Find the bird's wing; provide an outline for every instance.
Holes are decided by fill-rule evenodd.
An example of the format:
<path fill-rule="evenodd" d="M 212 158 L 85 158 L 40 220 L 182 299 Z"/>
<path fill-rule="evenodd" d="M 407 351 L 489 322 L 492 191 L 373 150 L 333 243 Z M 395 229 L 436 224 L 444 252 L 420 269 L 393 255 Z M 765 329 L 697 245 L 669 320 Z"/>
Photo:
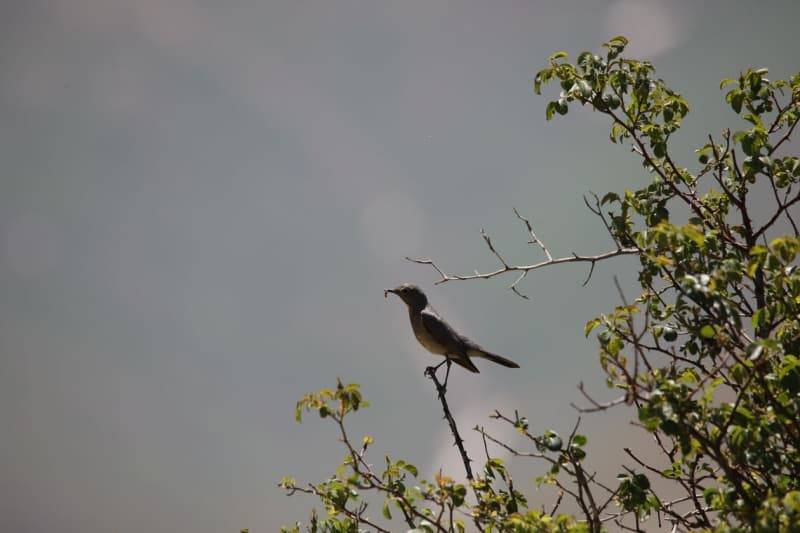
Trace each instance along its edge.
<path fill-rule="evenodd" d="M 461 354 L 464 350 L 463 339 L 449 324 L 434 311 L 425 308 L 421 313 L 422 322 L 424 327 L 428 331 L 435 341 L 444 347 L 450 354 Z"/>
<path fill-rule="evenodd" d="M 447 357 L 452 361 L 475 373 L 479 373 L 479 370 L 470 359 L 466 352 L 466 344 L 467 340 L 456 332 L 453 328 L 432 309 L 428 308 L 420 313 L 422 324 L 425 329 L 432 338 L 445 349 Z"/>

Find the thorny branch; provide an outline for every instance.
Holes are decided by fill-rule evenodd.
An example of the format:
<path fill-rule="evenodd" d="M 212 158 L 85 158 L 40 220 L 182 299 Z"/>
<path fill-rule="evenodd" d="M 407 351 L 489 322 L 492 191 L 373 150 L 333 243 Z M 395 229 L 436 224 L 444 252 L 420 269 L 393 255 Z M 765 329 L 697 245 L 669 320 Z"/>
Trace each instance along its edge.
<path fill-rule="evenodd" d="M 428 367 L 424 374 L 434 382 L 444 413 L 444 417 L 447 421 L 454 439 L 456 445 L 459 451 L 465 470 L 467 479 L 471 482 L 475 480 L 471 467 L 472 460 L 469 457 L 464 446 L 463 440 L 459 432 L 455 421 L 449 408 L 446 398 L 446 390 L 443 384 L 437 379 L 435 367 Z M 450 364 L 448 359 L 448 365 Z"/>

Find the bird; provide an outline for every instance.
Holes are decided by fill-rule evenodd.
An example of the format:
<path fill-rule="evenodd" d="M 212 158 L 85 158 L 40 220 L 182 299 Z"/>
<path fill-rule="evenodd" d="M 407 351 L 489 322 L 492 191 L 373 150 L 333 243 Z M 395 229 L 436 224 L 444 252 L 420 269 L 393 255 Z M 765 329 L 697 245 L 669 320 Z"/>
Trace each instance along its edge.
<path fill-rule="evenodd" d="M 432 369 L 437 369 L 443 364 L 448 363 L 448 376 L 451 361 L 474 373 L 480 372 L 470 358 L 483 358 L 509 368 L 520 368 L 516 362 L 488 351 L 473 341 L 457 332 L 445 319 L 440 316 L 428 302 L 428 298 L 418 286 L 408 283 L 404 283 L 392 289 L 386 289 L 383 294 L 386 299 L 390 293 L 397 295 L 407 305 L 412 329 L 416 338 L 425 349 L 433 354 L 445 356 L 445 360 Z"/>

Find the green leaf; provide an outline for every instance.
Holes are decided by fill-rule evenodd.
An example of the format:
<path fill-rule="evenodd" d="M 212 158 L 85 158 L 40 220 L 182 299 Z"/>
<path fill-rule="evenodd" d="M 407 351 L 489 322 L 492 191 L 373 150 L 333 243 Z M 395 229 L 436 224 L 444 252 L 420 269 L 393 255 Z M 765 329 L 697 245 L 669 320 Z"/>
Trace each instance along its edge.
<path fill-rule="evenodd" d="M 613 336 L 608 342 L 605 347 L 606 350 L 611 356 L 616 357 L 623 348 L 624 346 L 623 341 L 617 336 Z"/>
<path fill-rule="evenodd" d="M 566 58 L 568 57 L 568 53 L 565 51 L 558 51 L 554 53 L 549 57 L 549 61 L 555 61 L 559 59 Z"/>
<path fill-rule="evenodd" d="M 795 514 L 800 513 L 800 491 L 795 490 L 787 493 L 784 497 L 783 501 L 783 505 L 789 510 Z"/>
<path fill-rule="evenodd" d="M 759 116 L 749 113 L 743 116 L 744 121 L 745 120 L 756 126 L 763 127 L 763 124 Z"/>
<path fill-rule="evenodd" d="M 752 317 L 752 324 L 755 329 L 758 329 L 767 324 L 767 308 L 760 308 L 755 311 Z"/>
<path fill-rule="evenodd" d="M 607 48 L 608 50 L 607 56 L 609 60 L 615 59 L 623 50 L 628 43 L 628 41 L 625 37 L 621 36 L 616 36 L 611 39 L 607 42 L 603 44 L 603 47 Z"/>
<path fill-rule="evenodd" d="M 553 72 L 551 68 L 546 68 L 541 70 L 535 75 L 534 82 L 534 91 L 537 95 L 541 93 L 541 86 L 549 82 L 552 78 Z"/>
<path fill-rule="evenodd" d="M 744 95 L 741 91 L 737 91 L 732 97 L 730 101 L 731 106 L 738 115 L 741 111 L 744 100 Z"/>
<path fill-rule="evenodd" d="M 412 474 L 415 477 L 419 476 L 418 475 L 418 470 L 416 466 L 412 464 L 404 464 L 403 468 L 408 472 Z"/>
<path fill-rule="evenodd" d="M 501 458 L 495 457 L 491 457 L 487 462 L 488 465 L 495 468 L 504 468 L 504 462 Z"/>
<path fill-rule="evenodd" d="M 596 328 L 601 322 L 602 321 L 598 318 L 594 318 L 594 319 L 588 321 L 585 326 L 584 329 L 584 333 L 585 337 L 588 337 L 592 330 Z"/>
<path fill-rule="evenodd" d="M 392 517 L 389 506 L 389 501 L 388 499 L 383 502 L 382 510 L 382 514 L 387 520 L 391 520 L 393 518 Z"/>
<path fill-rule="evenodd" d="M 576 64 L 584 66 L 588 65 L 592 62 L 593 58 L 593 54 L 587 51 L 583 51 L 578 55 L 576 60 Z"/>
<path fill-rule="evenodd" d="M 675 479 L 679 478 L 681 475 L 681 468 L 679 463 L 673 463 L 670 468 L 666 469 L 661 472 L 661 475 L 666 478 Z"/>
<path fill-rule="evenodd" d="M 691 224 L 686 224 L 688 225 L 683 226 L 681 230 L 683 234 L 694 242 L 699 246 L 703 246 L 705 242 L 705 237 L 702 231 L 698 227 Z"/>
<path fill-rule="evenodd" d="M 586 436 L 580 434 L 576 434 L 573 438 L 572 441 L 573 445 L 580 447 L 584 446 L 587 442 L 588 440 Z"/>
<path fill-rule="evenodd" d="M 546 108 L 546 120 L 551 120 L 556 111 L 557 102 L 553 101 L 549 102 Z"/>
<path fill-rule="evenodd" d="M 610 140 L 614 143 L 618 143 L 625 133 L 625 129 L 622 125 L 618 123 L 614 123 L 611 128 L 609 136 Z"/>

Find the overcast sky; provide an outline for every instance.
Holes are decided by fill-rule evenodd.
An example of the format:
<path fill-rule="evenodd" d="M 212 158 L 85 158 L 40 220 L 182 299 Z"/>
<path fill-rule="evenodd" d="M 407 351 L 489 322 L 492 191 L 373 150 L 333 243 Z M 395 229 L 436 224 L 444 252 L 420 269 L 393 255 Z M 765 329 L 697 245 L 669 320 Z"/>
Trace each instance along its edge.
<path fill-rule="evenodd" d="M 640 186 L 648 180 L 627 148 L 608 143 L 606 122 L 585 110 L 546 124 L 544 98 L 533 95 L 531 79 L 552 51 L 594 49 L 614 34 L 632 38 L 631 54 L 654 60 L 660 76 L 690 100 L 694 110 L 676 141 L 690 167 L 707 131 L 741 127 L 724 102 L 717 83 L 748 66 L 768 67 L 776 78 L 798 71 L 797 2 L 669 1 L 226 0 L 24 0 L 4 2 L 0 12 L 0 291 L 0 530 L 20 532 L 192 532 L 270 531 L 306 516 L 312 500 L 286 497 L 274 486 L 283 474 L 307 481 L 324 479 L 342 457 L 333 428 L 312 417 L 303 426 L 293 423 L 294 402 L 304 393 L 342 380 L 359 382 L 373 406 L 355 417 L 353 432 L 374 434 L 376 463 L 386 451 L 420 465 L 422 475 L 460 470 L 431 385 L 421 373 L 432 360 L 413 340 L 404 308 L 395 300 L 383 300 L 382 289 L 408 280 L 423 285 L 439 312 L 482 344 L 522 363 L 518 371 L 480 363 L 479 375 L 454 369 L 449 392 L 461 428 L 484 424 L 503 434 L 486 416 L 493 408 L 520 409 L 537 429 L 571 430 L 577 382 L 608 398 L 599 372 L 594 342 L 581 335 L 584 322 L 617 303 L 611 276 L 632 284 L 635 265 L 624 260 L 597 266 L 591 285 L 581 288 L 586 269 L 572 266 L 532 274 L 521 288 L 533 298 L 527 303 L 504 289 L 509 280 L 436 286 L 433 271 L 404 261 L 404 256 L 434 256 L 447 270 L 464 272 L 496 266 L 478 234 L 484 227 L 508 256 L 521 262 L 541 259 L 510 210 L 515 206 L 529 218 L 554 255 L 608 250 L 609 241 L 582 204 L 582 193 Z M 619 413 L 586 419 L 590 459 L 612 476 L 622 459 L 614 444 L 644 442 Z M 545 467 L 521 462 L 518 486 L 538 501 L 532 479 Z M 469 434 L 470 449 L 477 455 L 480 443 Z"/>

